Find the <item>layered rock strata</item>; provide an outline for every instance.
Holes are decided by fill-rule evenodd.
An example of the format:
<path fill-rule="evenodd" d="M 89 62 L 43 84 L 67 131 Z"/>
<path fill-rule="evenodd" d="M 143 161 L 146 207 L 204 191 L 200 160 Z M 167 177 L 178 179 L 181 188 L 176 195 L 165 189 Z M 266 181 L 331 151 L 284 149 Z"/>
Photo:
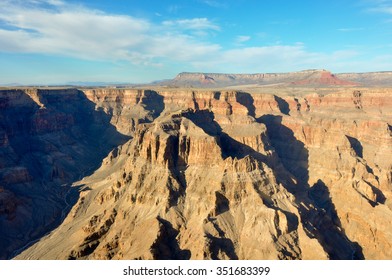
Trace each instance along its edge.
<path fill-rule="evenodd" d="M 69 194 L 69 186 L 74 182 L 93 172 L 112 149 L 118 145 L 125 142 L 129 137 L 120 134 L 109 122 L 109 116 L 105 114 L 101 108 L 95 109 L 95 104 L 88 100 L 83 92 L 75 89 L 59 89 L 55 90 L 33 89 L 0 90 L 0 259 L 9 258 L 16 252 L 58 225 L 68 212 L 70 207 L 74 202 L 73 195 Z"/>
<path fill-rule="evenodd" d="M 79 91 L 77 95 L 86 97 L 94 106 L 92 111 L 104 113 L 110 126 L 132 138 L 111 151 L 92 175 L 74 183 L 79 191 L 79 198 L 59 227 L 20 254 L 16 258 L 43 259 L 327 259 L 391 259 L 391 224 L 392 150 L 391 113 L 392 107 L 388 89 L 344 88 L 327 91 L 303 89 L 295 92 L 253 93 L 236 91 L 100 89 Z M 8 206 L 1 209 L 18 209 L 18 202 L 9 193 L 4 196 Z M 3 133 L 2 142 L 7 143 L 9 135 Z M 8 192 L 13 183 L 9 182 L 4 190 Z"/>

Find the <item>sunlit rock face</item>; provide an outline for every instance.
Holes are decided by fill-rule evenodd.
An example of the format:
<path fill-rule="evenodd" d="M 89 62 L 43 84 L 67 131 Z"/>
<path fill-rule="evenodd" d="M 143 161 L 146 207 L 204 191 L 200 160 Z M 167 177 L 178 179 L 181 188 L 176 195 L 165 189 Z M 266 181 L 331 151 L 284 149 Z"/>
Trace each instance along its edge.
<path fill-rule="evenodd" d="M 309 72 L 292 80 L 319 83 L 321 79 L 338 87 L 324 89 L 302 88 L 296 83 L 294 90 L 283 88 L 269 88 L 254 90 L 215 90 L 158 88 L 154 90 L 123 89 L 49 90 L 0 91 L 0 153 L 0 208 L 1 236 L 7 236 L 7 243 L 2 243 L 3 258 L 36 259 L 390 259 L 392 239 L 391 212 L 392 171 L 391 90 L 386 89 L 350 87 L 328 72 L 320 71 L 319 76 Z M 40 241 L 23 246 L 40 237 Z"/>

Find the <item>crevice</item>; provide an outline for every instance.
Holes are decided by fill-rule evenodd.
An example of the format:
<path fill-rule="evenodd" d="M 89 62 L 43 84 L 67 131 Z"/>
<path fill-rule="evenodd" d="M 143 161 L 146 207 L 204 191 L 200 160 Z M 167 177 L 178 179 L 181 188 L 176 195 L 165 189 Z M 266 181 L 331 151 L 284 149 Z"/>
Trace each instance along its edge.
<path fill-rule="evenodd" d="M 290 109 L 289 105 L 286 100 L 278 96 L 274 95 L 274 98 L 277 103 L 279 109 L 281 113 L 286 114 L 284 115 L 289 115 L 290 111 Z"/>
<path fill-rule="evenodd" d="M 172 224 L 168 221 L 158 216 L 157 219 L 159 223 L 159 232 L 157 238 L 153 244 L 150 250 L 153 256 L 153 259 L 158 260 L 189 260 L 191 257 L 191 252 L 188 250 L 182 250 L 179 246 L 177 238 L 179 231 L 173 228 Z"/>
<path fill-rule="evenodd" d="M 345 135 L 349 142 L 351 147 L 355 153 L 355 155 L 361 158 L 363 158 L 363 147 L 360 141 L 356 138 L 346 135 Z"/>
<path fill-rule="evenodd" d="M 353 98 L 352 98 L 354 105 L 356 109 L 361 109 L 363 108 L 362 103 L 362 92 L 360 90 L 356 90 L 354 91 L 353 92 Z"/>
<path fill-rule="evenodd" d="M 216 193 L 215 191 L 215 216 L 222 214 L 230 210 L 230 205 L 229 207 L 230 202 L 229 201 L 224 195 L 217 191 Z"/>
<path fill-rule="evenodd" d="M 247 108 L 248 110 L 248 115 L 252 117 L 255 117 L 255 113 L 256 109 L 254 105 L 254 100 L 252 96 L 248 93 L 244 92 L 236 92 L 236 101 Z"/>
<path fill-rule="evenodd" d="M 234 244 L 231 239 L 223 237 L 215 237 L 210 234 L 206 234 L 206 244 L 207 250 L 205 250 L 205 256 L 203 256 L 207 259 L 217 260 L 222 259 L 222 255 L 227 257 L 228 259 L 233 260 L 237 260 L 239 259 L 237 253 L 236 255 Z"/>

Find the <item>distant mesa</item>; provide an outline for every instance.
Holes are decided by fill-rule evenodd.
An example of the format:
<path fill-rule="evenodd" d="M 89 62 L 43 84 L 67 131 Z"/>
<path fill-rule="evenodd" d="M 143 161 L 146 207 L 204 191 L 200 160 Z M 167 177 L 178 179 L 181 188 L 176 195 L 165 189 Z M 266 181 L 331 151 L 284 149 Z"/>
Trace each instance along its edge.
<path fill-rule="evenodd" d="M 294 85 L 313 85 L 334 86 L 353 86 L 360 85 L 357 83 L 340 79 L 333 74 L 329 71 L 325 70 L 320 70 L 322 71 L 315 71 L 310 73 L 310 75 L 306 78 L 301 80 L 295 81 L 290 84 Z"/>
<path fill-rule="evenodd" d="M 213 88 L 217 88 L 239 86 L 298 86 L 302 87 L 315 86 L 331 87 L 340 86 L 392 86 L 392 72 L 349 73 L 334 74 L 327 70 L 323 69 L 311 69 L 297 72 L 277 73 L 234 74 L 190 72 L 183 72 L 177 75 L 174 79 L 162 81 L 154 83 L 156 85 L 175 87 Z"/>

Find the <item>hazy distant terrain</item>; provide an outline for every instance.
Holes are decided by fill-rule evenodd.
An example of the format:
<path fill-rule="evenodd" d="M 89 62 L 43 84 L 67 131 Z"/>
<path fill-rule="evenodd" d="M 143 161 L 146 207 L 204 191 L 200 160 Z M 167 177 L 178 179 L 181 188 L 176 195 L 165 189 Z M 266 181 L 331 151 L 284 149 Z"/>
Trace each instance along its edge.
<path fill-rule="evenodd" d="M 178 87 L 187 87 L 204 88 L 215 87 L 217 88 L 239 86 L 251 87 L 264 86 L 287 86 L 291 87 L 295 86 L 310 87 L 314 86 L 318 87 L 322 86 L 326 87 L 331 86 L 354 86 L 375 87 L 379 86 L 392 87 L 392 72 L 351 73 L 334 74 L 326 70 L 306 70 L 304 71 L 285 73 L 268 73 L 246 74 L 230 74 L 208 73 L 188 73 L 186 72 L 178 74 L 174 79 L 154 83 L 158 85 L 164 85 Z"/>

